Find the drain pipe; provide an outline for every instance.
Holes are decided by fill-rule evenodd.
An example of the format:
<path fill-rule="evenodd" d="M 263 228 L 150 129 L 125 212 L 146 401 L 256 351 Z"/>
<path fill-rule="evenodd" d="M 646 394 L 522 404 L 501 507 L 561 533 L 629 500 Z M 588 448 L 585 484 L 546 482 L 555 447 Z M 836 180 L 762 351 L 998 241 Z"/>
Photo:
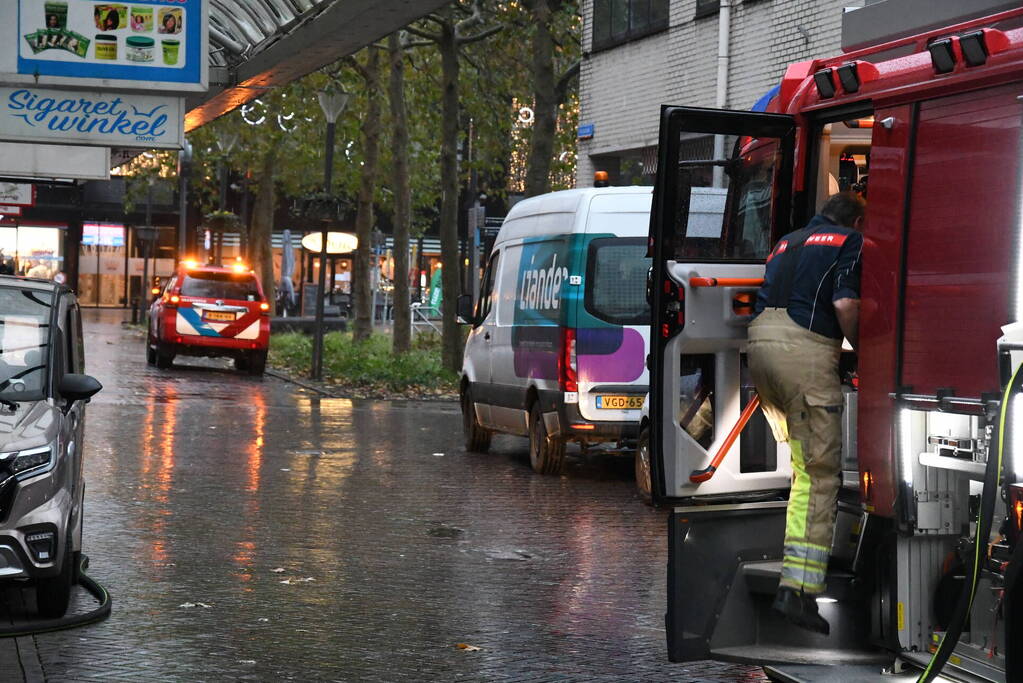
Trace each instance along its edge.
<path fill-rule="evenodd" d="M 726 108 L 728 100 L 728 80 L 730 61 L 731 0 L 720 0 L 719 10 L 716 94 L 715 107 L 719 109 Z M 715 160 L 724 159 L 724 147 L 725 139 L 723 135 L 715 135 L 713 156 Z M 713 187 L 723 187 L 723 169 L 719 166 L 713 166 Z"/>

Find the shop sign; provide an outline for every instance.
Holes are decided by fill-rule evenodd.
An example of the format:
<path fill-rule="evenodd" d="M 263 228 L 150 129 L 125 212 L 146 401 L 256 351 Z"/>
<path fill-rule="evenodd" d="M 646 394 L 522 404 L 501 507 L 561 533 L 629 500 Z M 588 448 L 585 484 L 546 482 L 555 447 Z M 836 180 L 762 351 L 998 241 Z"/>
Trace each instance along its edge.
<path fill-rule="evenodd" d="M 594 138 L 595 126 L 593 123 L 587 123 L 578 125 L 577 132 L 577 138 L 580 140 L 586 140 Z"/>
<path fill-rule="evenodd" d="M 36 197 L 35 192 L 35 186 L 30 183 L 12 183 L 0 182 L 0 203 L 15 206 L 34 206 Z"/>
<path fill-rule="evenodd" d="M 178 148 L 183 144 L 184 98 L 137 94 L 103 93 L 92 91 L 69 91 L 29 87 L 0 87 L 0 140 L 106 146 L 158 148 Z"/>
<path fill-rule="evenodd" d="M 7 177 L 69 179 L 108 179 L 110 175 L 110 148 L 48 144 L 10 143 L 0 142 L 0 176 Z"/>
<path fill-rule="evenodd" d="M 0 81 L 83 87 L 88 86 L 142 90 L 205 91 L 208 83 L 208 0 L 140 0 L 105 2 L 74 0 L 3 0 L 0 6 Z"/>

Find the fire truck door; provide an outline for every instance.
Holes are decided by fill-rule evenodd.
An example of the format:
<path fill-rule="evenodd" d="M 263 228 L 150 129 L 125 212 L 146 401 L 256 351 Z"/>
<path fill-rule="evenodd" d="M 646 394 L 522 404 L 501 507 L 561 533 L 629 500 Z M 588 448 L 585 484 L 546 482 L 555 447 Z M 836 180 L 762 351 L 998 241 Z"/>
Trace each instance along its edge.
<path fill-rule="evenodd" d="M 652 325 L 650 410 L 652 491 L 655 502 L 672 503 L 704 495 L 724 497 L 788 488 L 790 474 L 788 452 L 774 451 L 774 443 L 757 412 L 760 429 L 747 429 L 731 439 L 743 410 L 753 398 L 743 359 L 747 327 L 767 256 L 776 239 L 789 230 L 795 129 L 794 117 L 785 115 L 664 106 L 661 111 L 658 165 L 650 227 Z M 694 413 L 711 414 L 712 434 L 695 437 L 681 416 Z M 719 177 L 728 188 L 721 219 L 708 220 L 705 204 L 724 198 L 725 190 L 709 187 Z M 732 149 L 716 158 L 709 152 L 714 136 L 721 136 L 715 150 Z M 709 402 L 699 411 L 683 409 L 686 401 Z M 711 471 L 712 477 L 696 483 L 693 472 Z M 693 382 L 709 383 L 691 398 Z M 725 454 L 718 466 L 714 455 Z M 693 366 L 698 367 L 699 379 L 694 379 Z"/>

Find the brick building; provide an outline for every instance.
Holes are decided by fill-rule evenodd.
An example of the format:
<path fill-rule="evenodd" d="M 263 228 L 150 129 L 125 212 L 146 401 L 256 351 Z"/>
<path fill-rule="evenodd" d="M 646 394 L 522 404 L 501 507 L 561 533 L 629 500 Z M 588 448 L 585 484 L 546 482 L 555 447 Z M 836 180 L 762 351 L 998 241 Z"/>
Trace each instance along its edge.
<path fill-rule="evenodd" d="M 660 104 L 747 109 L 779 82 L 788 64 L 812 58 L 832 56 L 841 50 L 843 8 L 864 5 L 864 0 L 582 0 L 584 57 L 580 77 L 580 128 L 592 125 L 592 137 L 579 140 L 577 181 L 580 186 L 590 185 L 594 170 L 608 170 L 612 184 L 653 184 Z M 726 16 L 729 28 L 727 76 L 722 94 L 718 92 L 719 24 Z M 712 136 L 692 140 L 695 149 L 708 152 L 713 146 Z"/>

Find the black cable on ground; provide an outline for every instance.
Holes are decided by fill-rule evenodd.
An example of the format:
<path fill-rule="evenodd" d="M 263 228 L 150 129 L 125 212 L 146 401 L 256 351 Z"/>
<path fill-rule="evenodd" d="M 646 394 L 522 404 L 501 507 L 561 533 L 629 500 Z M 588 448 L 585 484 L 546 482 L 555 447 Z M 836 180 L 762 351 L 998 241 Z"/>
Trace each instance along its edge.
<path fill-rule="evenodd" d="M 1015 371 L 1005 389 L 1000 408 L 997 454 L 989 453 L 983 483 L 984 487 L 976 524 L 976 533 L 973 550 L 966 571 L 966 579 L 947 630 L 927 666 L 918 679 L 916 683 L 929 683 L 942 671 L 960 638 L 971 610 L 982 563 L 987 550 L 996 498 L 1000 492 L 999 482 L 1005 445 L 1011 436 L 1010 432 L 1023 427 L 1007 419 L 1011 398 L 1023 389 L 1023 364 Z"/>
<path fill-rule="evenodd" d="M 88 575 L 85 570 L 89 567 L 89 558 L 83 554 L 81 558 L 78 573 L 78 583 L 82 586 L 99 601 L 99 605 L 94 609 L 86 613 L 67 616 L 56 619 L 48 619 L 28 622 L 12 625 L 0 626 L 0 637 L 18 637 L 73 628 L 101 621 L 105 619 L 111 614 L 112 600 L 106 589 Z"/>

